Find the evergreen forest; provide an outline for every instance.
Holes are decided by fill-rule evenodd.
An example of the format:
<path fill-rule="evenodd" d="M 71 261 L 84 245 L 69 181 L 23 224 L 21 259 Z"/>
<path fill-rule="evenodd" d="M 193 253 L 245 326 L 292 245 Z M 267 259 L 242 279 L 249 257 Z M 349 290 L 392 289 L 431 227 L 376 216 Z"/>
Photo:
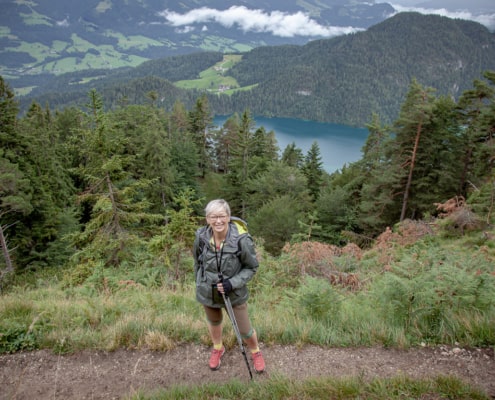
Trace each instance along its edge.
<path fill-rule="evenodd" d="M 146 105 L 124 105 L 106 111 L 101 95 L 95 90 L 89 91 L 86 106 L 52 110 L 33 102 L 25 115 L 20 118 L 17 100 L 5 80 L 0 81 L 1 132 L 0 175 L 0 237 L 2 245 L 2 282 L 11 271 L 35 270 L 49 266 L 70 265 L 81 281 L 92 275 L 95 266 L 118 267 L 129 262 L 137 254 L 147 254 L 142 263 L 162 263 L 180 269 L 181 257 L 191 247 L 195 228 L 203 222 L 202 207 L 213 198 L 227 198 L 234 214 L 249 221 L 250 230 L 270 254 L 279 255 L 287 242 L 307 240 L 336 245 L 352 242 L 365 247 L 387 228 L 408 219 L 430 221 L 443 217 L 448 201 L 454 201 L 460 211 L 450 223 L 452 232 L 463 232 L 467 229 L 488 229 L 493 222 L 495 149 L 493 139 L 495 131 L 495 71 L 486 71 L 456 102 L 413 80 L 397 119 L 391 124 L 383 124 L 376 113 L 368 123 L 369 136 L 359 160 L 330 175 L 323 170 L 318 142 L 305 155 L 295 144 L 279 149 L 273 132 L 258 128 L 249 110 L 233 115 L 220 127 L 214 127 L 207 96 L 200 96 L 189 110 L 178 100 L 169 113 L 157 106 L 156 93 L 150 91 Z"/>

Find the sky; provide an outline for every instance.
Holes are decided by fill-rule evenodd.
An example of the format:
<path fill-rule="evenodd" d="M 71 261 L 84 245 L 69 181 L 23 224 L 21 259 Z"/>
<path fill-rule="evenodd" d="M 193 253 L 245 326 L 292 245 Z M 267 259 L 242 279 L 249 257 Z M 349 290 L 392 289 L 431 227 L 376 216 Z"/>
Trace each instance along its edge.
<path fill-rule="evenodd" d="M 416 11 L 425 14 L 436 14 L 452 18 L 456 18 L 476 21 L 484 25 L 492 31 L 495 31 L 495 2 L 492 0 L 465 0 L 461 1 L 443 0 L 432 1 L 404 0 L 393 0 L 389 2 L 398 12 L 409 11 Z M 432 8 L 428 8 L 420 5 L 429 3 L 438 4 L 442 5 Z"/>
<path fill-rule="evenodd" d="M 244 6 L 232 6 L 225 10 L 203 7 L 195 9 L 183 14 L 173 12 L 165 10 L 160 13 L 167 23 L 176 27 L 177 32 L 189 32 L 193 30 L 208 30 L 208 24 L 216 23 L 228 28 L 235 28 L 246 32 L 257 32 L 270 33 L 275 36 L 282 37 L 293 37 L 297 36 L 312 37 L 331 37 L 356 32 L 361 29 L 350 26 L 346 27 L 326 26 L 321 25 L 304 13 L 300 12 L 290 14 L 282 11 L 267 11 L 260 9 L 249 9 Z M 450 0 L 393 0 L 389 2 L 397 12 L 414 11 L 426 14 L 436 14 L 449 17 L 476 21 L 486 26 L 491 30 L 495 31 L 495 2 L 491 0 L 464 0 L 460 1 Z M 427 8 L 419 5 L 428 2 L 436 5 L 432 8 Z M 462 9 L 455 9 L 452 5 L 456 3 L 461 4 Z"/>

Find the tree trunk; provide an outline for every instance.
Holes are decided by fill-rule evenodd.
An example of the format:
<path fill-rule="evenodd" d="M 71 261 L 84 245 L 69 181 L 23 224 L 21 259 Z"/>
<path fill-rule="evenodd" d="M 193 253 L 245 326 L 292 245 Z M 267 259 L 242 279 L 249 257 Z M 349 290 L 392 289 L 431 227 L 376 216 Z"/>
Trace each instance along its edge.
<path fill-rule="evenodd" d="M 4 257 L 6 265 L 6 268 L 2 271 L 0 271 L 0 284 L 3 279 L 3 276 L 8 273 L 13 271 L 14 269 L 12 261 L 10 257 L 9 251 L 7 245 L 6 239 L 4 233 L 3 227 L 0 223 L 0 243 Z"/>
<path fill-rule="evenodd" d="M 412 181 L 412 177 L 415 165 L 416 157 L 420 138 L 422 129 L 423 119 L 423 115 L 417 127 L 414 147 L 412 153 L 410 167 L 407 181 L 404 194 L 402 209 L 400 219 L 401 223 L 405 218 L 406 211 L 408 203 L 410 189 Z"/>

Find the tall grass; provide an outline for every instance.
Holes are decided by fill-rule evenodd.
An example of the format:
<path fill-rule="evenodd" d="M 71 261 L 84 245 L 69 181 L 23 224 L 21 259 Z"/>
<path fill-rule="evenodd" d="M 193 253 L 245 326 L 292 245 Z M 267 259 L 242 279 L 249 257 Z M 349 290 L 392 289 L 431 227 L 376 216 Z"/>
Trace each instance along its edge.
<path fill-rule="evenodd" d="M 343 379 L 321 378 L 297 381 L 281 376 L 275 376 L 266 380 L 252 383 L 248 385 L 236 380 L 223 384 L 208 384 L 197 386 L 175 386 L 167 390 L 161 390 L 151 394 L 142 392 L 132 395 L 129 399 L 139 400 L 198 399 L 204 400 L 213 399 L 230 399 L 245 400 L 265 398 L 273 400 L 286 399 L 330 399 L 334 400 L 359 399 L 375 400 L 390 399 L 442 399 L 489 400 L 488 396 L 455 378 L 449 377 L 438 377 L 434 379 L 413 380 L 402 376 L 390 379 L 376 379 L 365 381 L 359 377 Z"/>
<path fill-rule="evenodd" d="M 302 269 L 300 262 L 284 255 L 275 258 L 261 252 L 261 265 L 255 278 L 251 283 L 250 314 L 261 340 L 267 344 L 314 344 L 326 346 L 369 346 L 374 345 L 406 347 L 420 343 L 437 344 L 458 343 L 465 346 L 495 346 L 495 294 L 494 255 L 459 246 L 441 239 L 430 239 L 411 246 L 393 249 L 383 264 L 383 254 L 372 251 L 353 263 L 362 284 L 358 289 L 330 283 L 322 260 L 313 268 L 306 263 Z M 185 342 L 209 343 L 203 311 L 195 299 L 193 279 L 170 284 L 168 272 L 159 266 L 98 269 L 97 274 L 78 286 L 67 286 L 60 270 L 53 270 L 51 277 L 46 270 L 37 277 L 30 274 L 24 282 L 18 276 L 9 291 L 0 295 L 0 352 L 12 352 L 26 349 L 49 348 L 59 352 L 70 352 L 86 348 L 110 350 L 118 348 L 143 348 L 166 350 Z M 235 345 L 235 337 L 226 323 L 225 331 L 227 344 Z M 185 257 L 183 269 L 192 265 L 192 259 Z"/>

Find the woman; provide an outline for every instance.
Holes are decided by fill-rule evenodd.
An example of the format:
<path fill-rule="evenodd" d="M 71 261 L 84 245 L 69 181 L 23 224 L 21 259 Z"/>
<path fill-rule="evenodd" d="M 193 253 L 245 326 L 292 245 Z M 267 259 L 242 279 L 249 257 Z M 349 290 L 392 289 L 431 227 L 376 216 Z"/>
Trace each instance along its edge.
<path fill-rule="evenodd" d="M 204 306 L 209 332 L 213 343 L 213 347 L 208 366 L 213 370 L 218 370 L 225 350 L 222 340 L 222 325 L 224 304 L 222 294 L 228 296 L 231 301 L 236 320 L 242 337 L 250 350 L 255 371 L 261 374 L 265 369 L 265 363 L 259 347 L 256 331 L 252 328 L 247 309 L 247 302 L 249 295 L 246 284 L 251 280 L 257 270 L 258 266 L 253 240 L 247 231 L 245 222 L 237 218 L 231 218 L 230 208 L 227 202 L 221 198 L 208 203 L 205 209 L 207 225 L 197 230 L 193 249 L 196 284 L 196 298 Z"/>

